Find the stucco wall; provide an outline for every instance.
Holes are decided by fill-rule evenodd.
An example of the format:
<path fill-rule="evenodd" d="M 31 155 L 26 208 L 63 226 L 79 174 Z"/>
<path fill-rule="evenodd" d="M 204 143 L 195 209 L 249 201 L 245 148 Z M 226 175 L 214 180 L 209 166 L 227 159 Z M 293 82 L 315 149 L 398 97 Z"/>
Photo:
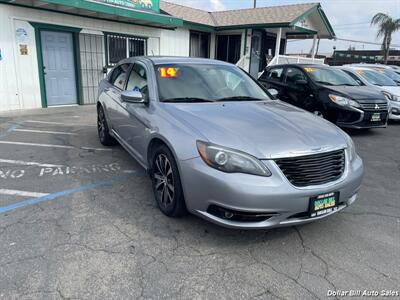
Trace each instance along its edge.
<path fill-rule="evenodd" d="M 56 13 L 40 10 L 0 4 L 0 46 L 2 58 L 0 62 L 0 111 L 16 109 L 41 108 L 41 99 L 38 75 L 38 67 L 34 29 L 28 21 L 50 24 L 82 28 L 84 32 L 89 32 L 93 34 L 104 31 L 146 37 L 148 38 L 148 55 L 180 55 L 187 56 L 189 53 L 189 32 L 187 29 L 169 30 L 100 20 Z M 17 41 L 16 34 L 16 28 L 23 28 L 27 33 L 27 39 L 21 43 Z M 20 55 L 19 44 L 27 45 L 28 51 L 28 55 Z"/>

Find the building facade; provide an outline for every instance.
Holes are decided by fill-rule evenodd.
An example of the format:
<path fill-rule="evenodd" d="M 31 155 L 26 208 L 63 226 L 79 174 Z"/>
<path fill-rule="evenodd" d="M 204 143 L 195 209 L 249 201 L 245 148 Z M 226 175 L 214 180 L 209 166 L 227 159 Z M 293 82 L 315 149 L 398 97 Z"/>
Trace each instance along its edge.
<path fill-rule="evenodd" d="M 123 58 L 144 55 L 191 56 L 213 58 L 235 63 L 255 75 L 275 56 L 284 54 L 287 38 L 313 38 L 315 43 L 317 38 L 334 38 L 334 33 L 319 4 L 307 4 L 239 10 L 213 13 L 156 0 L 0 0 L 0 83 L 0 111 L 66 105 L 93 104 L 96 100 L 98 83 L 112 66 Z"/>

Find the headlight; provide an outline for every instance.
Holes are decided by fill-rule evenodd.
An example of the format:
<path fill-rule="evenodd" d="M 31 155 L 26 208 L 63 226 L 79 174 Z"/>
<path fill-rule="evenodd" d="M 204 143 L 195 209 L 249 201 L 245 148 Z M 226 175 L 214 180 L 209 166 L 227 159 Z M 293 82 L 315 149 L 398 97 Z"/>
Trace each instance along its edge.
<path fill-rule="evenodd" d="M 339 105 L 344 106 L 360 107 L 360 104 L 357 102 L 348 98 L 341 96 L 333 94 L 329 94 L 329 96 L 330 100 L 334 102 Z"/>
<path fill-rule="evenodd" d="M 240 151 L 227 148 L 209 143 L 201 141 L 197 141 L 197 148 L 200 155 L 204 162 L 211 167 L 224 172 L 229 173 L 243 173 L 267 177 L 272 175 L 270 171 L 261 161 L 254 157 L 250 155 Z"/>
<path fill-rule="evenodd" d="M 354 143 L 352 139 L 347 133 L 343 132 L 344 135 L 347 141 L 348 150 L 349 156 L 349 161 L 351 162 L 357 157 L 356 148 Z"/>
<path fill-rule="evenodd" d="M 397 96 L 385 91 L 381 92 L 384 94 L 387 99 L 388 100 L 392 101 L 396 101 L 396 102 L 400 101 L 400 96 Z"/>

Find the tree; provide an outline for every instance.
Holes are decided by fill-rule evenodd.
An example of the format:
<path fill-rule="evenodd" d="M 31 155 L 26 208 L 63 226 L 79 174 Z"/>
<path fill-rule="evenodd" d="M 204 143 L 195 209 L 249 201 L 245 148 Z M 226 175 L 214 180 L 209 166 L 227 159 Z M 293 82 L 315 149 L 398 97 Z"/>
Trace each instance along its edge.
<path fill-rule="evenodd" d="M 384 59 L 385 64 L 387 64 L 392 36 L 393 33 L 400 29 L 400 18 L 395 19 L 388 15 L 383 13 L 378 13 L 371 19 L 371 25 L 378 25 L 377 38 L 383 37 L 382 48 Z"/>

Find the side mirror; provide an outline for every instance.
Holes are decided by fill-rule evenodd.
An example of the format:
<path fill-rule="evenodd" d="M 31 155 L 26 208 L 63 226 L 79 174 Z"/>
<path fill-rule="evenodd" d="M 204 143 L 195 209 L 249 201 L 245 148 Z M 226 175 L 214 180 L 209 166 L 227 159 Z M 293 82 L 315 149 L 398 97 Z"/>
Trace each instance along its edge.
<path fill-rule="evenodd" d="M 278 91 L 275 89 L 272 88 L 268 89 L 268 91 L 274 99 L 276 99 L 278 95 Z"/>
<path fill-rule="evenodd" d="M 308 84 L 309 83 L 305 80 L 296 80 L 295 83 L 297 85 L 304 86 Z"/>
<path fill-rule="evenodd" d="M 139 91 L 123 91 L 121 94 L 121 99 L 123 102 L 134 103 L 145 103 L 147 102 L 145 98 L 141 92 Z"/>

